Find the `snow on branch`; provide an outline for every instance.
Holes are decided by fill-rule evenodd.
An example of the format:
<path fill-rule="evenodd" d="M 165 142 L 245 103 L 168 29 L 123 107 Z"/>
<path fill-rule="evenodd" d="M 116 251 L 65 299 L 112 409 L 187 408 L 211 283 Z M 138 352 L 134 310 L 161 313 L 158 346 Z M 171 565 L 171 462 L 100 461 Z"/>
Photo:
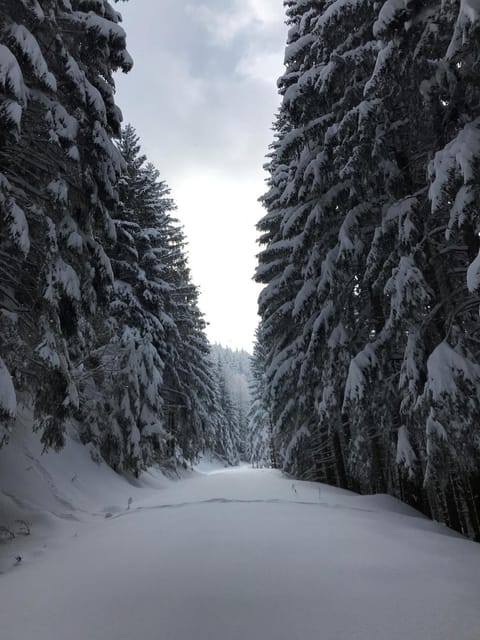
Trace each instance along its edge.
<path fill-rule="evenodd" d="M 67 17 L 72 21 L 84 26 L 89 31 L 94 32 L 106 40 L 109 46 L 116 47 L 120 46 L 120 50 L 115 51 L 121 64 L 122 70 L 127 71 L 133 67 L 133 60 L 126 50 L 126 34 L 123 28 L 118 23 L 120 15 L 112 11 L 107 18 L 98 15 L 92 11 L 86 12 L 76 11 Z"/>
<path fill-rule="evenodd" d="M 398 267 L 392 269 L 392 275 L 385 286 L 384 291 L 390 298 L 390 314 L 389 323 L 406 316 L 411 318 L 416 309 L 425 309 L 431 300 L 431 294 L 429 288 L 424 279 L 422 272 L 418 269 L 412 256 L 401 256 Z"/>
<path fill-rule="evenodd" d="M 456 396 L 459 392 L 458 385 L 458 381 L 470 382 L 474 388 L 478 386 L 480 379 L 480 366 L 468 360 L 443 340 L 434 350 L 428 359 L 427 366 L 427 371 L 428 375 L 424 395 L 428 393 L 434 402 L 442 402 L 446 395 Z"/>
<path fill-rule="evenodd" d="M 377 20 L 373 26 L 373 33 L 374 37 L 379 38 L 405 13 L 412 1 L 413 0 L 386 0 L 379 12 Z"/>
<path fill-rule="evenodd" d="M 394 60 L 397 47 L 393 41 L 389 41 L 384 47 L 380 49 L 378 53 L 374 70 L 370 78 L 366 83 L 364 89 L 364 96 L 367 96 L 376 90 L 381 82 L 381 78 L 385 75 L 390 60 Z"/>
<path fill-rule="evenodd" d="M 26 92 L 22 73 L 16 58 L 9 48 L 2 44 L 0 44 L 0 89 L 6 93 L 10 93 L 17 99 L 20 104 L 24 105 L 26 102 Z"/>
<path fill-rule="evenodd" d="M 350 364 L 348 375 L 345 385 L 344 400 L 344 407 L 350 402 L 358 402 L 363 398 L 367 384 L 367 375 L 369 370 L 372 370 L 378 366 L 378 360 L 373 346 L 368 344 L 361 352 L 354 357 Z"/>
<path fill-rule="evenodd" d="M 399 465 L 403 465 L 408 469 L 409 477 L 411 480 L 414 476 L 415 466 L 417 461 L 417 457 L 410 443 L 409 435 L 406 426 L 401 426 L 398 431 L 397 442 L 396 463 Z"/>
<path fill-rule="evenodd" d="M 32 12 L 36 19 L 41 22 L 41 21 L 45 20 L 45 14 L 38 1 L 39 0 L 20 0 L 24 7 L 31 12 Z"/>
<path fill-rule="evenodd" d="M 80 280 L 78 275 L 71 265 L 67 264 L 61 257 L 53 264 L 47 277 L 48 285 L 44 295 L 45 299 L 54 304 L 58 301 L 62 293 L 71 299 L 78 301 L 81 299 L 81 293 Z"/>
<path fill-rule="evenodd" d="M 475 259 L 470 265 L 467 271 L 467 284 L 468 290 L 472 293 L 480 289 L 480 252 Z"/>
<path fill-rule="evenodd" d="M 475 164 L 479 159 L 480 139 L 480 118 L 478 118 L 463 127 L 455 138 L 445 146 L 442 150 L 437 152 L 429 167 L 429 171 L 431 182 L 429 193 L 433 212 L 440 208 L 444 201 L 449 181 L 456 172 L 460 172 L 464 184 L 473 183 L 477 178 Z M 456 203 L 456 210 L 460 208 L 460 203 Z"/>
<path fill-rule="evenodd" d="M 320 29 L 327 27 L 331 27 L 331 23 L 339 22 L 345 19 L 347 12 L 353 13 L 356 11 L 360 11 L 362 4 L 366 4 L 368 0 L 333 0 L 327 8 L 322 13 L 316 22 L 316 26 Z"/>
<path fill-rule="evenodd" d="M 11 35 L 18 48 L 28 61 L 36 78 L 55 93 L 57 90 L 57 83 L 55 77 L 50 71 L 36 39 L 24 25 L 13 25 L 10 30 Z"/>
<path fill-rule="evenodd" d="M 3 360 L 0 357 L 0 418 L 12 419 L 16 417 L 17 407 L 16 394 L 12 378 Z"/>
<path fill-rule="evenodd" d="M 453 58 L 459 51 L 467 40 L 471 29 L 475 24 L 479 22 L 480 16 L 480 0 L 461 0 L 458 16 L 453 36 L 448 49 L 446 57 L 449 59 Z"/>
<path fill-rule="evenodd" d="M 7 179 L 0 173 L 0 212 L 2 209 L 8 226 L 8 232 L 12 240 L 26 257 L 30 249 L 29 227 L 25 213 L 21 207 L 17 203 L 10 193 L 10 185 Z"/>

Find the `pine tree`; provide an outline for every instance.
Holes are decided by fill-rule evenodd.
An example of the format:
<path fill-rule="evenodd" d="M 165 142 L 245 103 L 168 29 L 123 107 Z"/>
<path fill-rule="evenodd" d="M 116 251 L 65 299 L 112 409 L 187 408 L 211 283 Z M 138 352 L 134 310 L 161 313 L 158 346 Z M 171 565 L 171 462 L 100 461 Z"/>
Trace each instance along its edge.
<path fill-rule="evenodd" d="M 267 404 L 263 396 L 265 389 L 264 379 L 265 371 L 265 361 L 266 355 L 263 345 L 260 331 L 257 331 L 253 355 L 251 361 L 252 378 L 251 381 L 251 393 L 252 401 L 248 416 L 248 459 L 254 468 L 259 468 L 276 466 L 275 456 L 272 446 L 271 420 Z"/>
<path fill-rule="evenodd" d="M 290 27 L 285 74 L 279 83 L 283 99 L 269 166 L 271 188 L 263 200 L 268 212 L 259 225 L 264 245 L 256 278 L 267 285 L 260 298 L 261 330 L 266 350 L 263 396 L 274 425 L 274 438 L 283 466 L 293 473 L 365 491 L 389 491 L 473 537 L 480 529 L 478 494 L 480 465 L 478 439 L 479 395 L 478 311 L 479 227 L 475 205 L 478 187 L 478 90 L 474 70 L 478 55 L 479 12 L 475 2 L 436 2 L 292 2 L 286 2 Z"/>
<path fill-rule="evenodd" d="M 378 202 L 365 200 L 366 186 L 356 179 L 355 166 L 366 163 L 373 152 L 367 140 L 377 106 L 363 100 L 363 91 L 375 64 L 376 46 L 371 40 L 371 29 L 374 19 L 374 2 L 362 2 L 355 6 L 333 3 L 289 2 L 287 12 L 290 29 L 286 57 L 286 71 L 279 84 L 283 100 L 277 126 L 278 139 L 273 148 L 270 166 L 271 188 L 263 200 L 268 212 L 259 226 L 266 248 L 261 254 L 257 279 L 268 284 L 260 298 L 263 334 L 268 350 L 266 375 L 274 426 L 274 438 L 284 465 L 292 472 L 333 481 L 344 482 L 343 463 L 333 455 L 337 441 L 346 437 L 342 409 L 344 376 L 350 357 L 369 330 L 359 311 L 367 296 L 360 295 L 359 279 L 370 227 L 378 209 Z"/>
<path fill-rule="evenodd" d="M 192 282 L 186 251 L 186 240 L 182 229 L 177 220 L 172 218 L 166 229 L 167 249 L 164 277 L 171 290 L 165 309 L 174 322 L 170 324 L 167 336 L 167 351 L 165 355 L 164 393 L 169 410 L 170 433 L 183 458 L 188 461 L 194 460 L 201 451 L 212 446 L 219 408 L 216 399 L 215 381 L 210 359 L 210 345 L 205 333 L 206 326 L 204 318 L 198 306 L 198 289 Z"/>
<path fill-rule="evenodd" d="M 223 390 L 222 394 L 223 402 L 221 402 L 224 412 L 230 415 L 230 431 L 234 441 L 235 458 L 245 461 L 250 460 L 247 454 L 248 428 L 248 415 L 251 403 L 250 390 L 251 369 L 250 356 L 245 350 L 235 350 L 216 344 L 212 346 L 212 358 L 217 366 L 217 377 Z"/>
<path fill-rule="evenodd" d="M 106 0 L 89 4 L 88 13 L 83 2 L 64 3 L 57 0 L 30 3 L 6 0 L 2 7 L 0 63 L 0 248 L 2 259 L 0 286 L 2 318 L 0 322 L 9 326 L 8 335 L 16 334 L 19 348 L 15 353 L 2 335 L 0 348 L 17 389 L 33 392 L 37 427 L 45 446 L 62 447 L 66 418 L 78 408 L 77 365 L 83 361 L 91 346 L 94 336 L 93 320 L 106 304 L 111 285 L 112 272 L 103 245 L 113 233 L 109 213 L 118 201 L 117 182 L 123 168 L 122 159 L 111 139 L 120 131 L 120 113 L 114 103 L 113 72 L 118 69 L 129 71 L 132 62 L 125 49 L 125 34 L 119 24 L 120 17 Z"/>
<path fill-rule="evenodd" d="M 101 375 L 98 384 L 87 379 L 83 387 L 83 405 L 87 407 L 83 439 L 96 445 L 104 458 L 116 469 L 125 469 L 138 473 L 147 466 L 158 462 L 175 464 L 192 462 L 203 449 L 212 445 L 215 438 L 218 410 L 203 317 L 197 307 L 198 291 L 191 282 L 185 250 L 185 239 L 179 223 L 172 217 L 175 207 L 168 188 L 156 169 L 141 152 L 139 140 L 133 127 L 126 126 L 119 147 L 127 167 L 119 185 L 120 200 L 114 219 L 117 241 L 109 250 L 114 276 L 114 288 L 110 306 L 110 316 L 104 330 L 98 332 Z"/>
<path fill-rule="evenodd" d="M 383 102 L 383 109 L 392 123 L 400 105 L 390 97 L 395 81 L 402 90 L 403 124 L 396 128 L 395 141 L 398 156 L 409 160 L 399 194 L 403 198 L 393 203 L 386 227 L 394 245 L 393 257 L 387 258 L 393 268 L 385 289 L 389 309 L 387 325 L 393 325 L 401 359 L 400 386 L 401 398 L 397 457 L 417 484 L 416 497 L 433 515 L 470 535 L 480 527 L 479 510 L 474 497 L 480 465 L 477 424 L 480 406 L 478 392 L 479 354 L 475 335 L 478 330 L 478 295 L 472 295 L 476 256 L 478 252 L 478 221 L 473 204 L 476 197 L 475 174 L 479 150 L 478 125 L 478 89 L 473 79 L 472 66 L 479 53 L 475 34 L 478 30 L 478 12 L 468 4 L 431 2 L 429 11 L 412 4 L 404 13 L 381 11 L 375 28 L 377 36 L 396 43 L 376 90 Z"/>
<path fill-rule="evenodd" d="M 213 450 L 216 456 L 223 460 L 226 465 L 236 465 L 239 461 L 238 445 L 239 433 L 239 427 L 238 416 L 227 388 L 224 370 L 220 361 L 218 359 L 215 364 L 217 389 L 217 403 L 220 408 L 219 421 L 216 431 L 216 435 Z"/>

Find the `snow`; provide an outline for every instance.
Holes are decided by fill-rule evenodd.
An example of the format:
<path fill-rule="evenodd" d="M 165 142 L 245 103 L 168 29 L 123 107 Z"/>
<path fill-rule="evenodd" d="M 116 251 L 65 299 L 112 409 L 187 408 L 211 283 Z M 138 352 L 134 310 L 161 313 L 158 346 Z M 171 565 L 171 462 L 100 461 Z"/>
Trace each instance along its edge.
<path fill-rule="evenodd" d="M 15 390 L 11 376 L 3 360 L 0 357 L 0 417 L 6 416 L 12 418 L 16 416 L 17 406 L 16 395 Z"/>
<path fill-rule="evenodd" d="M 340 228 L 338 236 L 339 246 L 339 258 L 346 259 L 355 251 L 358 240 L 354 237 L 357 234 L 358 222 L 362 215 L 363 214 L 368 214 L 370 208 L 365 204 L 361 204 L 348 211 Z"/>
<path fill-rule="evenodd" d="M 26 27 L 22 25 L 15 25 L 10 30 L 11 35 L 23 54 L 28 60 L 36 77 L 48 87 L 53 92 L 57 92 L 57 83 L 55 77 L 49 70 L 38 43 L 36 39 Z"/>
<path fill-rule="evenodd" d="M 429 171 L 431 182 L 429 193 L 433 213 L 442 206 L 450 180 L 456 172 L 460 173 L 464 184 L 474 183 L 476 179 L 476 164 L 478 160 L 478 151 L 480 144 L 480 117 L 464 126 L 455 138 L 446 145 L 442 150 L 438 151 L 430 164 Z M 455 207 L 457 211 L 457 216 L 460 208 L 460 203 L 456 202 Z"/>
<path fill-rule="evenodd" d="M 374 369 L 378 364 L 378 360 L 373 345 L 367 344 L 364 349 L 353 358 L 350 364 L 347 379 L 345 384 L 344 401 L 345 408 L 348 402 L 356 402 L 361 400 L 364 396 L 365 390 L 368 385 L 368 372 Z"/>
<path fill-rule="evenodd" d="M 95 254 L 99 264 L 102 273 L 109 281 L 113 283 L 114 279 L 114 275 L 111 263 L 109 258 L 103 247 L 97 242 L 95 249 Z"/>
<path fill-rule="evenodd" d="M 290 464 L 294 450 L 301 441 L 303 437 L 308 438 L 311 434 L 304 424 L 296 431 L 290 439 L 288 445 L 283 453 L 283 457 L 286 464 Z M 287 405 L 284 411 L 286 414 L 292 407 L 293 401 L 286 404 Z"/>
<path fill-rule="evenodd" d="M 448 440 L 448 436 L 442 424 L 436 420 L 434 416 L 434 411 L 432 407 L 429 415 L 427 419 L 426 427 L 426 431 L 428 439 L 427 442 L 427 454 L 430 454 L 429 448 L 429 444 L 431 436 L 434 435 L 442 440 Z"/>
<path fill-rule="evenodd" d="M 46 331 L 44 337 L 43 335 L 43 340 L 37 348 L 36 352 L 41 359 L 47 363 L 54 369 L 59 369 L 61 365 L 61 361 L 57 351 L 55 336 L 52 331 Z"/>
<path fill-rule="evenodd" d="M 390 296 L 390 314 L 389 323 L 394 322 L 397 318 L 401 318 L 405 309 L 409 310 L 414 309 L 420 305 L 425 306 L 429 304 L 431 299 L 421 271 L 418 269 L 412 256 L 402 256 L 399 261 L 398 266 L 392 269 L 392 276 L 387 282 L 384 289 L 385 294 Z"/>
<path fill-rule="evenodd" d="M 292 64 L 294 61 L 300 54 L 303 50 L 311 46 L 315 42 L 315 38 L 312 34 L 308 34 L 298 38 L 294 42 L 290 42 L 287 46 L 284 61 L 284 65 Z"/>
<path fill-rule="evenodd" d="M 60 226 L 60 230 L 63 237 L 66 238 L 66 243 L 68 247 L 75 250 L 81 254 L 83 251 L 84 244 L 83 239 L 79 231 L 78 224 L 70 215 L 66 215 L 63 219 Z"/>
<path fill-rule="evenodd" d="M 52 197 L 54 201 L 65 206 L 68 202 L 68 186 L 66 182 L 62 179 L 58 179 L 51 182 L 47 187 L 47 191 Z"/>
<path fill-rule="evenodd" d="M 304 283 L 297 295 L 295 300 L 292 314 L 294 318 L 300 315 L 302 311 L 306 306 L 311 298 L 316 294 L 317 287 L 314 279 L 307 279 Z"/>
<path fill-rule="evenodd" d="M 57 301 L 63 291 L 71 299 L 81 301 L 81 289 L 79 276 L 70 264 L 66 263 L 62 258 L 58 258 L 55 264 L 51 266 L 47 279 L 48 285 L 46 290 L 44 296 L 48 301 L 53 303 Z"/>
<path fill-rule="evenodd" d="M 89 103 L 94 109 L 96 114 L 100 119 L 101 123 L 105 125 L 107 122 L 107 112 L 104 100 L 99 90 L 95 87 L 85 78 L 84 85 L 87 99 Z"/>
<path fill-rule="evenodd" d="M 110 46 L 116 42 L 124 44 L 126 39 L 126 34 L 123 28 L 117 22 L 111 21 L 114 19 L 120 21 L 120 13 L 112 11 L 108 13 L 108 17 L 104 18 L 96 14 L 92 11 L 87 12 L 75 11 L 67 17 L 77 23 L 84 25 L 87 30 L 94 31 L 107 41 Z M 117 55 L 121 58 L 123 70 L 129 70 L 133 65 L 133 60 L 126 50 L 120 50 Z"/>
<path fill-rule="evenodd" d="M 387 30 L 392 23 L 398 18 L 398 15 L 405 11 L 410 3 L 410 0 L 386 0 L 379 12 L 377 21 L 373 24 L 373 34 L 375 38 L 381 37 L 382 33 Z"/>
<path fill-rule="evenodd" d="M 6 99 L 1 103 L 1 109 L 2 115 L 8 124 L 12 124 L 19 132 L 21 127 L 21 122 L 23 111 L 22 106 L 17 102 L 12 100 Z"/>
<path fill-rule="evenodd" d="M 409 471 L 409 475 L 410 479 L 413 479 L 415 465 L 417 461 L 417 457 L 410 443 L 408 430 L 405 426 L 401 426 L 398 432 L 397 449 L 396 464 L 404 464 Z"/>
<path fill-rule="evenodd" d="M 0 522 L 18 533 L 14 541 L 0 543 L 0 611 L 2 640 L 87 640 L 130 640 L 134 638 L 157 638 L 164 640 L 256 639 L 269 640 L 373 640 L 473 640 L 479 637 L 480 547 L 386 495 L 363 496 L 318 484 L 294 481 L 273 470 L 223 469 L 213 460 L 204 460 L 197 473 L 188 472 L 179 480 L 169 480 L 157 470 L 144 474 L 138 481 L 117 475 L 104 464 L 94 463 L 88 450 L 69 435 L 64 453 L 41 455 L 40 443 L 30 433 L 30 415 L 22 411 L 9 446 L 0 451 Z M 30 524 L 31 536 L 19 535 L 20 518 Z"/>
<path fill-rule="evenodd" d="M 368 96 L 370 93 L 374 92 L 378 85 L 381 77 L 384 72 L 386 73 L 388 62 L 394 56 L 396 48 L 394 41 L 389 41 L 378 53 L 375 67 L 371 77 L 366 83 L 364 89 L 364 96 Z"/>
<path fill-rule="evenodd" d="M 480 0 L 461 0 L 461 5 L 460 12 L 466 15 L 471 22 L 473 23 L 479 19 L 480 15 Z"/>
<path fill-rule="evenodd" d="M 455 31 L 447 52 L 447 59 L 455 56 L 459 51 L 462 45 L 467 38 L 467 34 L 472 25 L 476 25 L 480 18 L 480 0 L 461 0 L 457 20 L 455 27 Z"/>
<path fill-rule="evenodd" d="M 46 119 L 50 127 L 50 134 L 52 142 L 56 142 L 60 139 L 74 143 L 77 137 L 79 129 L 79 121 L 73 116 L 71 116 L 61 104 L 55 103 L 57 104 L 52 104 L 50 110 L 47 112 Z"/>
<path fill-rule="evenodd" d="M 429 392 L 434 402 L 442 403 L 446 395 L 450 394 L 454 396 L 458 393 L 458 389 L 457 384 L 459 379 L 464 382 L 470 382 L 475 389 L 480 373 L 480 365 L 468 360 L 457 351 L 450 346 L 447 342 L 443 341 L 435 348 L 429 357 L 427 364 L 428 377 L 425 387 L 425 393 Z"/>
<path fill-rule="evenodd" d="M 30 248 L 29 228 L 25 212 L 17 204 L 13 198 L 9 202 L 8 208 L 9 218 L 9 233 L 12 238 L 24 255 L 29 254 Z"/>
<path fill-rule="evenodd" d="M 37 20 L 42 21 L 45 19 L 45 14 L 43 10 L 40 6 L 37 0 L 21 0 L 22 3 L 27 9 L 33 13 Z"/>
<path fill-rule="evenodd" d="M 333 0 L 317 20 L 317 27 L 322 28 L 326 27 L 329 22 L 340 21 L 344 18 L 347 11 L 353 12 L 361 10 L 361 6 L 366 0 Z"/>
<path fill-rule="evenodd" d="M 348 334 L 343 324 L 339 323 L 332 331 L 328 340 L 328 344 L 329 348 L 333 350 L 339 347 L 346 345 L 348 342 Z"/>
<path fill-rule="evenodd" d="M 7 89 L 12 92 L 14 96 L 21 104 L 25 104 L 26 100 L 26 95 L 22 72 L 15 57 L 8 47 L 0 43 L 0 86 L 3 90 Z"/>
<path fill-rule="evenodd" d="M 469 266 L 467 272 L 467 286 L 469 291 L 473 293 L 480 287 L 480 252 L 473 262 Z"/>

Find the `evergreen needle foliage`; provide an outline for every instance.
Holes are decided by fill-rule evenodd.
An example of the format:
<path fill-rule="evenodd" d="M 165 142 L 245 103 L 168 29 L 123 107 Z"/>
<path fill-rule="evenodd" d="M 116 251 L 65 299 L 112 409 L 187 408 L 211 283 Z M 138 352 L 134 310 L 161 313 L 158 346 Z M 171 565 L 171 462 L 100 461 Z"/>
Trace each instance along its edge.
<path fill-rule="evenodd" d="M 258 344 L 262 352 L 262 400 L 273 427 L 273 446 L 284 469 L 296 475 L 362 491 L 391 493 L 471 537 L 480 536 L 480 399 L 479 300 L 480 276 L 478 203 L 480 146 L 480 98 L 478 81 L 480 9 L 477 1 L 315 0 L 287 0 L 288 38 L 285 73 L 279 83 L 282 100 L 269 159 L 269 189 L 263 200 L 266 212 L 258 227 L 262 235 L 257 280 L 265 285 L 260 298 L 261 325 Z"/>
<path fill-rule="evenodd" d="M 121 130 L 121 114 L 114 101 L 113 72 L 132 67 L 119 14 L 107 0 L 5 0 L 0 10 L 0 445 L 5 444 L 17 412 L 17 398 L 21 396 L 34 407 L 35 423 L 45 447 L 63 448 L 67 428 L 76 431 L 98 461 L 102 458 L 116 470 L 136 473 L 154 463 L 171 464 L 193 462 L 201 451 L 215 447 L 224 416 L 205 331 L 205 323 L 198 306 L 198 291 L 191 281 L 183 229 L 174 217 L 175 205 L 156 168 L 143 155 L 133 126 Z"/>

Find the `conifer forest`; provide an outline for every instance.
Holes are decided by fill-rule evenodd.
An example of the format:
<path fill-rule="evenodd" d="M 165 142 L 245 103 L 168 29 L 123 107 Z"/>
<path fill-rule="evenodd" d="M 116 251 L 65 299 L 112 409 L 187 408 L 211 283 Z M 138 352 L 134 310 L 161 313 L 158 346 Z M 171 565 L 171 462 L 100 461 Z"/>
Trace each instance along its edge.
<path fill-rule="evenodd" d="M 480 4 L 475 0 L 286 1 L 288 34 L 284 73 L 278 85 L 283 100 L 275 121 L 275 138 L 268 157 L 268 190 L 262 198 L 266 213 L 258 225 L 262 244 L 256 277 L 264 286 L 259 302 L 261 318 L 254 367 L 260 382 L 257 400 L 265 421 L 272 428 L 272 444 L 277 464 L 296 477 L 320 481 L 366 493 L 388 493 L 475 539 L 480 534 L 480 256 L 480 92 L 478 65 L 480 58 Z"/>
<path fill-rule="evenodd" d="M 128 29 L 118 10 L 123 3 L 112 0 L 0 0 L 0 448 L 7 455 L 21 416 L 30 415 L 29 428 L 45 452 L 62 453 L 69 438 L 84 446 L 95 462 L 137 480 L 154 467 L 171 474 L 193 468 L 207 452 L 223 465 L 279 469 L 292 481 L 316 482 L 362 494 L 388 494 L 472 540 L 480 540 L 480 0 L 284 0 L 288 31 L 283 74 L 278 81 L 279 105 L 266 158 L 262 217 L 258 222 L 256 282 L 260 284 L 259 321 L 252 354 L 210 343 L 180 210 L 162 172 L 145 154 L 141 138 L 116 99 L 116 76 L 130 71 L 134 62 L 127 49 Z"/>

